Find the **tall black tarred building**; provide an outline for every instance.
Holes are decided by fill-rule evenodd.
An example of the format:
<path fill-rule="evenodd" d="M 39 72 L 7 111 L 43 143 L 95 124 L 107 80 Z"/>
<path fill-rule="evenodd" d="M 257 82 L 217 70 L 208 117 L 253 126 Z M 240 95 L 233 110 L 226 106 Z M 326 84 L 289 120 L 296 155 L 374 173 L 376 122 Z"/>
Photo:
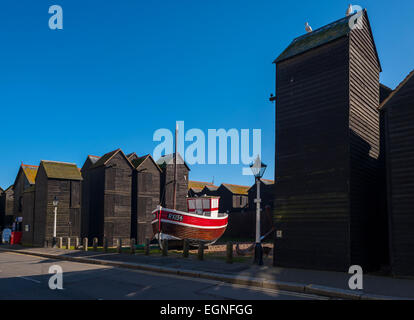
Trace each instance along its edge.
<path fill-rule="evenodd" d="M 174 154 L 168 154 L 170 155 L 165 155 L 160 158 L 156 162 L 162 171 L 160 181 L 160 201 L 163 207 L 169 208 L 173 208 L 174 198 Z M 177 170 L 176 193 L 176 210 L 183 211 L 188 211 L 187 204 L 189 173 L 190 169 L 183 159 L 179 153 L 177 155 Z"/>
<path fill-rule="evenodd" d="M 35 185 L 25 191 L 25 197 L 26 201 L 23 219 L 23 224 L 29 228 L 23 230 L 23 239 L 24 243 L 43 246 L 47 240 L 49 245 L 52 243 L 54 224 L 54 209 L 53 202 L 56 197 L 59 202 L 57 211 L 56 232 L 57 237 L 64 237 L 65 239 L 70 236 L 76 237 L 80 237 L 81 219 L 81 174 L 76 164 L 53 161 L 41 161 L 36 177 Z M 34 205 L 34 211 L 30 208 Z"/>
<path fill-rule="evenodd" d="M 215 195 L 220 197 L 219 206 L 219 212 L 227 213 L 234 213 L 243 211 L 247 209 L 249 204 L 248 201 L 249 199 L 248 194 L 249 186 L 244 186 L 224 183 L 219 186 L 219 188 L 215 191 Z"/>
<path fill-rule="evenodd" d="M 38 169 L 38 166 L 21 164 L 18 171 L 13 187 L 14 194 L 13 215 L 15 220 L 18 217 L 22 217 L 24 209 L 23 200 L 26 189 L 35 185 L 35 181 Z"/>
<path fill-rule="evenodd" d="M 97 237 L 100 244 L 103 244 L 103 239 L 107 237 L 109 246 L 115 245 L 120 237 L 124 244 L 129 244 L 131 237 L 131 216 L 132 194 L 132 178 L 135 168 L 121 149 L 117 149 L 100 157 L 88 158 L 82 169 L 84 196 L 82 212 L 84 216 L 83 222 L 88 224 L 82 228 L 88 235 L 90 239 Z"/>
<path fill-rule="evenodd" d="M 4 224 L 5 210 L 5 206 L 3 201 L 3 197 L 4 191 L 0 186 L 0 229 L 3 229 Z"/>
<path fill-rule="evenodd" d="M 219 188 L 219 186 L 211 185 L 207 185 L 202 189 L 201 194 L 201 195 L 212 196 L 217 196 L 218 194 L 217 192 Z"/>
<path fill-rule="evenodd" d="M 138 244 L 144 244 L 147 237 L 151 240 L 153 236 L 152 225 L 151 223 L 153 218 L 152 213 L 160 203 L 160 182 L 162 171 L 150 154 L 139 157 L 134 154 L 134 156 L 128 156 L 135 169 L 132 176 L 132 204 L 131 227 L 131 238 L 135 238 Z"/>
<path fill-rule="evenodd" d="M 81 212 L 82 210 L 81 219 L 82 220 L 81 227 L 81 238 L 89 237 L 89 233 L 90 223 L 89 219 L 90 217 L 91 206 L 98 204 L 91 202 L 92 194 L 94 194 L 95 186 L 91 184 L 90 168 L 100 159 L 100 156 L 88 155 L 81 169 L 81 174 L 83 179 L 82 184 L 82 197 L 81 202 L 82 200 Z"/>
<path fill-rule="evenodd" d="M 352 265 L 360 265 L 366 270 L 377 268 L 384 260 L 384 252 L 379 244 L 384 242 L 385 233 L 384 218 L 380 216 L 378 203 L 379 107 L 379 75 L 381 68 L 367 13 L 363 9 L 359 27 L 350 29 L 350 20 L 355 21 L 356 15 L 343 18 L 295 39 L 274 62 L 276 66 L 276 121 L 275 186 L 274 216 L 277 230 L 275 245 L 274 264 L 280 266 L 345 271 Z"/>
<path fill-rule="evenodd" d="M 193 181 L 189 181 L 188 186 L 188 196 L 191 197 L 199 197 L 203 195 L 203 191 L 206 186 L 209 186 L 213 188 L 218 188 L 212 184 L 214 183 L 209 182 Z"/>
<path fill-rule="evenodd" d="M 13 223 L 14 218 L 13 220 L 14 194 L 13 185 L 12 185 L 7 188 L 7 189 L 0 193 L 0 228 L 11 227 Z"/>
<path fill-rule="evenodd" d="M 389 221 L 390 249 L 390 258 L 392 273 L 398 276 L 414 276 L 414 69 L 405 79 L 387 98 L 380 107 L 381 112 L 385 121 L 385 142 L 387 193 L 387 200 Z"/>
<path fill-rule="evenodd" d="M 260 188 L 261 208 L 263 209 L 267 208 L 268 209 L 273 208 L 274 204 L 274 188 L 275 184 L 273 180 L 265 179 L 260 179 Z M 250 210 L 256 210 L 256 205 L 255 200 L 257 197 L 257 185 L 255 182 L 248 190 L 248 205 Z"/>

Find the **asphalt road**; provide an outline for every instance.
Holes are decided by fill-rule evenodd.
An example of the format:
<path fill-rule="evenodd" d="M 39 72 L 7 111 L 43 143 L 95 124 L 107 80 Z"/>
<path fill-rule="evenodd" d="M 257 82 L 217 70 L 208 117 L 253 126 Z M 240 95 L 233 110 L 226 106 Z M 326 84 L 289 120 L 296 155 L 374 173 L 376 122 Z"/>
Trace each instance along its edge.
<path fill-rule="evenodd" d="M 215 281 L 133 270 L 88 264 L 49 259 L 13 253 L 0 252 L 0 299 L 60 299 L 83 300 L 89 299 L 102 300 L 115 299 L 120 300 L 137 299 L 142 300 L 146 299 L 163 300 L 253 300 L 257 299 L 264 300 L 270 299 L 275 300 L 324 299 L 316 296 L 265 289 L 254 289 L 242 286 L 227 284 Z M 54 275 L 48 273 L 51 265 L 59 265 L 63 270 L 63 290 L 51 290 L 48 285 L 50 277 Z"/>

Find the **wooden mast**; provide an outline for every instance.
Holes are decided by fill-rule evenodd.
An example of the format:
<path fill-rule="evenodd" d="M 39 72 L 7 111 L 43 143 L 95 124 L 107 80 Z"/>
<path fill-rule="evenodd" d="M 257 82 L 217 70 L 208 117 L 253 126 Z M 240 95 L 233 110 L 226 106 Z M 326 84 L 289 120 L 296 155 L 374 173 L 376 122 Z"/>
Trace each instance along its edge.
<path fill-rule="evenodd" d="M 178 124 L 176 124 L 175 137 L 175 143 L 174 162 L 174 181 L 173 200 L 173 209 L 176 210 L 176 200 L 177 182 L 177 152 L 178 134 Z"/>

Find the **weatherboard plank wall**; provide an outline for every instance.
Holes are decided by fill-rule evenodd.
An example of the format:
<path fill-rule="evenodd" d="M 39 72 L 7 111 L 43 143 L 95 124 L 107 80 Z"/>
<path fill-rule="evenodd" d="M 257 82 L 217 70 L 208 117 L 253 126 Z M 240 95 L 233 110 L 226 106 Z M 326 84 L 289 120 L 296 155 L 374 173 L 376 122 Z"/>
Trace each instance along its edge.
<path fill-rule="evenodd" d="M 121 238 L 124 244 L 128 244 L 130 239 L 131 221 L 131 208 L 132 186 L 132 177 L 133 169 L 123 156 L 119 152 L 108 162 L 105 165 L 104 198 L 103 219 L 104 228 L 103 236 L 109 239 L 109 245 L 115 245 L 117 238 Z"/>
<path fill-rule="evenodd" d="M 131 231 L 131 237 L 137 240 L 137 244 L 144 244 L 146 238 L 152 238 L 153 234 L 151 223 L 153 218 L 152 211 L 155 210 L 160 203 L 160 186 L 161 170 L 149 154 L 143 157 L 135 159 L 131 161 L 136 169 L 133 174 L 132 187 L 132 208 Z"/>
<path fill-rule="evenodd" d="M 96 168 L 82 168 L 83 185 L 82 186 L 82 230 L 83 234 L 82 237 L 87 237 L 90 239 L 97 237 L 101 242 L 103 239 L 103 220 L 102 216 L 104 205 L 104 191 L 105 171 L 105 167 L 100 167 Z"/>
<path fill-rule="evenodd" d="M 378 196 L 380 191 L 380 179 L 379 144 L 380 138 L 378 105 L 380 97 L 379 79 L 380 65 L 376 55 L 375 43 L 371 34 L 367 15 L 362 15 L 362 28 L 353 30 L 349 35 L 349 50 L 350 54 L 349 65 L 349 86 L 350 102 L 349 117 L 350 139 L 350 207 L 351 261 L 372 269 L 379 267 L 378 263 L 387 263 L 387 219 L 384 211 L 380 211 L 380 204 Z"/>
<path fill-rule="evenodd" d="M 84 195 L 89 198 L 83 201 L 85 207 L 82 212 L 85 214 L 83 221 L 88 221 L 88 227 L 83 227 L 84 233 L 87 228 L 88 238 L 92 238 L 97 237 L 102 246 L 104 237 L 108 239 L 109 246 L 117 245 L 118 237 L 122 239 L 123 244 L 129 244 L 131 237 L 131 218 L 132 196 L 132 179 L 134 167 L 122 151 L 118 149 L 102 156 L 92 166 L 86 165 L 82 170 L 82 174 L 86 182 L 84 185 L 85 190 Z"/>
<path fill-rule="evenodd" d="M 379 215 L 387 219 L 385 224 L 388 226 L 384 232 L 384 236 L 387 240 L 386 244 L 382 245 L 384 253 L 388 255 L 386 259 L 388 264 L 390 263 L 389 252 L 389 221 L 388 212 L 387 185 L 386 162 L 386 145 L 385 122 L 385 113 L 380 108 L 379 112 L 380 120 L 380 143 L 379 166 L 379 185 L 380 189 L 378 195 Z M 384 102 L 387 97 L 392 93 L 392 89 L 389 88 L 382 84 L 380 84 L 380 105 Z"/>
<path fill-rule="evenodd" d="M 4 191 L 0 186 L 0 229 L 3 229 L 4 227 L 5 208 L 4 201 Z"/>
<path fill-rule="evenodd" d="M 282 231 L 276 239 L 274 263 L 280 266 L 299 267 L 332 270 L 347 270 L 351 264 L 359 264 L 369 269 L 378 263 L 373 257 L 367 258 L 363 255 L 372 248 L 373 241 L 365 242 L 364 233 L 370 231 L 367 223 L 376 211 L 372 188 L 376 180 L 376 159 L 378 155 L 379 132 L 378 115 L 375 111 L 379 103 L 378 78 L 380 67 L 372 47 L 373 43 L 370 34 L 352 34 L 345 19 L 340 23 L 333 24 L 331 33 L 342 32 L 339 36 L 318 46 L 281 60 L 276 60 L 276 115 L 275 208 L 274 212 L 276 228 Z M 312 44 L 312 37 L 319 36 L 317 32 L 306 37 L 308 45 Z"/>
<path fill-rule="evenodd" d="M 224 213 L 240 212 L 248 208 L 248 202 L 249 198 L 248 193 L 249 186 L 241 186 L 224 183 L 213 193 L 220 197 L 219 206 L 219 212 Z"/>
<path fill-rule="evenodd" d="M 25 165 L 23 163 L 19 168 L 13 187 L 14 195 L 13 214 L 14 218 L 22 217 L 23 213 L 23 199 L 25 190 L 31 186 L 35 184 L 35 179 L 38 168 L 38 166 Z"/>
<path fill-rule="evenodd" d="M 160 194 L 162 206 L 168 208 L 173 209 L 174 187 L 174 159 L 172 154 L 161 157 L 157 162 L 162 171 L 161 179 Z M 176 210 L 183 211 L 187 211 L 187 202 L 188 188 L 189 172 L 190 170 L 187 164 L 183 161 L 182 157 L 178 153 L 177 162 L 177 178 L 176 201 Z"/>
<path fill-rule="evenodd" d="M 35 186 L 33 185 L 25 190 L 23 194 L 23 201 L 22 199 L 23 205 L 22 214 L 23 222 L 22 220 L 23 225 L 22 230 L 22 240 L 21 240 L 23 244 L 33 244 L 34 236 L 33 230 L 35 229 L 33 227 L 35 215 Z"/>
<path fill-rule="evenodd" d="M 388 203 L 391 263 L 392 271 L 395 275 L 406 276 L 414 276 L 414 158 L 414 70 L 397 89 L 395 93 L 380 110 L 385 114 L 386 124 L 386 156 L 388 188 Z"/>
<path fill-rule="evenodd" d="M 80 226 L 81 222 L 80 217 L 81 212 L 80 208 L 81 204 L 81 182 L 82 178 L 78 169 L 75 164 L 42 161 L 40 165 L 36 178 L 35 199 L 35 204 L 33 228 L 31 231 L 34 234 L 33 239 L 33 244 L 42 246 L 46 240 L 50 245 L 53 237 L 54 221 L 54 209 L 53 202 L 56 196 L 59 202 L 56 227 L 57 237 L 80 236 Z"/>
<path fill-rule="evenodd" d="M 6 226 L 10 227 L 13 221 L 13 213 L 14 199 L 14 195 L 13 186 L 10 186 L 0 194 L 0 227 L 3 228 Z"/>
<path fill-rule="evenodd" d="M 282 239 L 277 239 L 275 261 L 277 265 L 326 269 L 336 269 L 341 268 L 349 262 L 348 233 L 349 215 L 347 185 L 347 178 L 349 171 L 347 138 L 348 134 L 347 116 L 348 94 L 348 42 L 345 37 L 324 46 L 277 64 L 276 101 L 276 140 L 275 179 L 278 183 L 275 187 L 275 215 L 277 229 L 282 231 Z"/>
<path fill-rule="evenodd" d="M 94 202 L 91 198 L 92 194 L 91 183 L 90 168 L 98 161 L 100 157 L 88 155 L 88 156 L 83 165 L 81 170 L 81 174 L 83 179 L 81 187 L 81 236 L 82 238 L 86 237 L 90 237 L 89 234 L 90 207 L 93 203 L 96 206 L 100 205 L 96 201 Z"/>

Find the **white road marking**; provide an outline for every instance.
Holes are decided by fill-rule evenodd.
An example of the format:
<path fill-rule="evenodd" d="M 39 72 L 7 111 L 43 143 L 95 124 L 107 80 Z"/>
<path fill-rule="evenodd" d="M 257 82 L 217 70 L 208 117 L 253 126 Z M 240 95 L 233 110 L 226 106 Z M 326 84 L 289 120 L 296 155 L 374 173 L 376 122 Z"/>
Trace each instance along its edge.
<path fill-rule="evenodd" d="M 138 273 L 169 278 L 182 279 L 202 283 L 207 283 L 217 285 L 217 287 L 238 288 L 254 291 L 271 293 L 277 295 L 286 295 L 295 297 L 299 297 L 317 300 L 330 300 L 330 298 L 328 297 L 296 292 L 287 291 L 275 289 L 259 287 L 244 285 L 227 283 L 222 281 L 200 278 L 170 274 L 165 274 L 152 271 L 140 270 L 135 270 L 131 269 L 130 271 Z M 124 268 L 113 267 L 116 269 L 122 269 Z"/>
<path fill-rule="evenodd" d="M 41 281 L 36 280 L 26 277 L 22 276 L 18 276 L 18 278 L 19 278 L 30 281 L 37 283 L 41 283 Z"/>

